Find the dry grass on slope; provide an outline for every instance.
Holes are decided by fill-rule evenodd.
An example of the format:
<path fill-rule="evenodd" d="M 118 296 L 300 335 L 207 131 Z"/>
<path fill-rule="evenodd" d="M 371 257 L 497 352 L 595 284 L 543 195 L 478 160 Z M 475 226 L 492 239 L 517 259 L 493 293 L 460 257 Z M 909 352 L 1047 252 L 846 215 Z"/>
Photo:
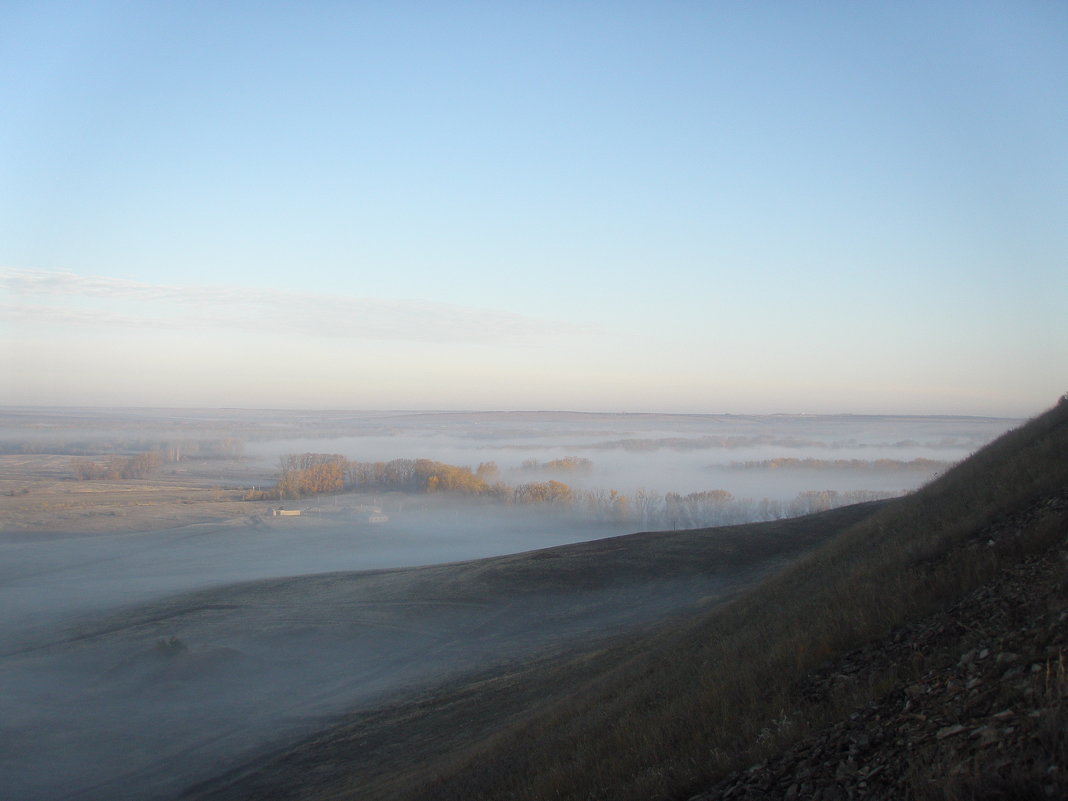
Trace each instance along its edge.
<path fill-rule="evenodd" d="M 755 762 L 883 692 L 892 677 L 878 677 L 840 697 L 806 701 L 796 691 L 806 675 L 829 660 L 917 618 L 946 607 L 999 571 L 1063 537 L 1064 516 L 1038 516 L 1044 500 L 1068 493 L 1068 402 L 1007 434 L 925 488 L 878 511 L 823 548 L 730 605 L 628 647 L 631 656 L 598 675 L 576 683 L 570 695 L 502 735 L 495 736 L 438 767 L 439 777 L 411 797 L 430 799 L 612 799 L 616 801 L 686 798 L 726 772 Z M 1012 529 L 1013 536 L 999 537 L 996 533 Z"/>

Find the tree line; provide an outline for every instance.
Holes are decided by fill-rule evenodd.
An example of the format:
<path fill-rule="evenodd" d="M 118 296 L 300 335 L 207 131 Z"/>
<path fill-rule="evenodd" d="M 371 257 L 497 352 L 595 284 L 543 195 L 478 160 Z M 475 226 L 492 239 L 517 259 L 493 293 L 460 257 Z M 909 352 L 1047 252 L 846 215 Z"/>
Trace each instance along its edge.
<path fill-rule="evenodd" d="M 94 454 L 76 457 L 71 460 L 71 474 L 77 480 L 107 480 L 144 478 L 152 470 L 165 463 L 176 463 L 186 459 L 232 459 L 241 457 L 244 450 L 244 442 L 233 437 L 209 440 L 108 441 L 23 444 L 21 453 L 59 453 L 64 454 L 77 453 Z M 120 450 L 139 451 L 131 455 L 107 452 Z"/>
<path fill-rule="evenodd" d="M 585 458 L 572 456 L 541 462 L 536 459 L 526 459 L 521 464 L 520 469 L 526 471 L 564 472 L 573 473 L 587 473 L 591 472 L 593 465 L 592 461 Z"/>
<path fill-rule="evenodd" d="M 71 468 L 74 479 L 83 480 L 139 479 L 145 477 L 161 463 L 161 457 L 158 452 L 152 451 L 129 456 L 111 456 L 101 462 L 85 458 L 72 459 Z"/>
<path fill-rule="evenodd" d="M 828 459 L 781 457 L 756 461 L 735 461 L 730 463 L 730 468 L 737 470 L 784 470 L 791 469 L 869 471 L 915 471 L 932 472 L 945 469 L 950 466 L 950 462 L 921 458 L 916 458 L 908 461 L 884 458 L 875 460 L 845 459 L 828 460 Z"/>
<path fill-rule="evenodd" d="M 447 493 L 504 504 L 543 506 L 569 510 L 587 519 L 600 522 L 634 523 L 651 528 L 689 528 L 781 519 L 852 504 L 891 497 L 891 493 L 862 490 L 842 492 L 826 490 L 802 492 L 790 500 L 738 498 L 723 488 L 685 494 L 640 489 L 628 496 L 613 489 L 581 490 L 556 480 L 511 485 L 499 480 L 500 471 L 494 462 L 483 462 L 474 469 L 426 459 L 397 459 L 387 462 L 353 462 L 338 454 L 303 453 L 280 457 L 280 478 L 273 488 L 248 491 L 246 500 L 293 500 L 309 496 L 352 490 Z"/>

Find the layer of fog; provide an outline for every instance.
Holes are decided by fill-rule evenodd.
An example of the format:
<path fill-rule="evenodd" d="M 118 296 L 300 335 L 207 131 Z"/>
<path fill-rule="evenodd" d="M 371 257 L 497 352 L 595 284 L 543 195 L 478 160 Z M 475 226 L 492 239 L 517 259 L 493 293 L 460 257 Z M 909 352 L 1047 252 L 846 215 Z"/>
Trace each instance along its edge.
<path fill-rule="evenodd" d="M 224 525 L 198 524 L 171 530 L 73 537 L 46 537 L 0 542 L 0 654 L 26 645 L 39 627 L 46 630 L 64 618 L 157 598 L 171 593 L 264 578 L 435 564 L 518 552 L 624 533 L 625 525 L 586 524 L 541 510 L 492 507 L 459 503 L 442 498 L 404 498 L 395 495 L 362 499 L 370 502 L 388 500 L 389 522 L 370 526 L 349 499 L 322 499 L 314 504 L 288 504 L 309 507 L 303 517 L 238 519 Z"/>
<path fill-rule="evenodd" d="M 405 601 L 403 591 L 384 599 L 369 590 L 368 608 L 411 607 L 415 614 L 370 621 L 349 609 L 330 612 L 314 590 L 283 602 L 268 590 L 261 603 L 273 619 L 258 617 L 255 609 L 238 622 L 200 621 L 204 608 L 229 609 L 231 589 L 248 580 L 448 563 L 599 538 L 624 531 L 619 525 L 584 525 L 543 511 L 462 504 L 445 499 L 395 496 L 355 500 L 388 502 L 389 522 L 371 525 L 352 498 L 320 499 L 299 517 L 258 516 L 151 532 L 40 537 L 0 535 L 0 755 L 0 785 L 22 800 L 171 798 L 191 782 L 209 778 L 241 759 L 326 725 L 328 717 L 390 693 L 528 654 L 545 645 L 660 615 L 715 591 L 722 579 L 663 586 L 620 603 L 593 594 L 521 605 L 503 597 L 454 607 L 446 599 Z M 162 657 L 156 643 L 177 636 L 189 652 L 174 662 Z M 218 592 L 222 601 L 182 600 L 189 591 Z M 160 604 L 193 610 L 181 615 L 151 611 Z M 573 604 L 584 612 L 572 621 Z"/>
<path fill-rule="evenodd" d="M 147 410 L 110 412 L 8 415 L 0 422 L 5 438 L 17 442 L 21 435 L 48 436 L 51 448 L 71 441 L 108 443 L 137 436 L 147 441 L 243 436 L 244 461 L 165 465 L 160 471 L 210 485 L 217 469 L 231 487 L 271 481 L 281 454 L 305 452 L 338 453 L 359 462 L 422 458 L 470 467 L 493 460 L 508 484 L 556 479 L 580 490 L 685 494 L 722 488 L 738 498 L 787 500 L 806 490 L 861 490 L 897 494 L 921 485 L 934 470 L 739 470 L 736 464 L 777 458 L 956 462 L 1012 425 L 1014 421 L 982 418 L 631 415 L 552 413 L 328 413 Z M 7 639 L 71 613 L 92 611 L 181 591 L 258 578 L 429 564 L 516 552 L 642 529 L 644 521 L 671 528 L 669 518 L 608 520 L 538 507 L 506 506 L 372 492 L 364 495 L 306 499 L 289 505 L 323 511 L 314 527 L 302 521 L 236 520 L 224 526 L 191 526 L 177 530 L 54 540 L 20 537 L 14 542 L 0 530 L 0 638 Z M 524 461 L 544 462 L 567 456 L 590 460 L 590 470 L 561 473 L 523 469 Z M 379 505 L 391 519 L 385 526 L 372 527 L 354 510 L 361 504 Z"/>
<path fill-rule="evenodd" d="M 229 522 L 148 532 L 40 537 L 0 532 L 0 783 L 23 799 L 171 797 L 185 782 L 224 771 L 242 754 L 322 725 L 322 716 L 452 672 L 522 657 L 566 636 L 580 637 L 670 612 L 718 590 L 723 577 L 637 589 L 622 601 L 617 594 L 513 599 L 503 596 L 466 605 L 394 594 L 366 596 L 359 609 L 326 612 L 313 584 L 284 603 L 270 586 L 251 607 L 228 598 L 237 582 L 454 562 L 600 538 L 644 528 L 632 519 L 594 521 L 573 510 L 371 491 L 286 502 L 304 513 L 299 517 L 266 517 L 263 505 Z M 142 414 L 124 429 L 122 411 L 80 429 L 76 415 L 31 428 L 7 419 L 3 438 L 60 453 L 64 442 L 107 444 L 235 437 L 243 443 L 243 461 L 165 464 L 159 472 L 205 486 L 241 487 L 271 479 L 282 453 L 337 453 L 358 462 L 422 458 L 471 467 L 493 460 L 508 484 L 555 479 L 585 491 L 684 493 L 721 489 L 740 497 L 788 499 L 805 490 L 904 492 L 931 477 L 918 470 L 762 469 L 739 464 L 774 459 L 958 461 L 1012 425 L 1014 421 L 971 418 L 659 416 L 655 415 L 298 413 L 181 415 L 172 411 Z M 559 473 L 522 467 L 567 457 L 590 460 L 590 470 Z M 173 663 L 157 642 L 177 636 L 184 655 Z M 389 522 L 371 525 L 362 507 L 381 507 Z M 393 611 L 388 619 L 367 614 L 384 603 Z"/>
<path fill-rule="evenodd" d="M 867 490 L 899 493 L 913 489 L 933 477 L 936 471 L 847 474 L 840 470 L 836 476 L 788 475 L 788 470 L 759 476 L 729 469 L 732 463 L 789 457 L 834 460 L 928 460 L 953 464 L 1013 426 L 1015 421 L 993 418 L 861 416 L 610 415 L 514 414 L 414 414 L 393 418 L 373 418 L 358 436 L 289 438 L 249 443 L 245 453 L 266 465 L 275 463 L 281 454 L 309 452 L 338 453 L 351 460 L 369 462 L 424 458 L 473 468 L 484 462 L 495 462 L 509 484 L 546 478 L 522 469 L 523 462 L 575 457 L 591 460 L 591 472 L 558 474 L 551 477 L 580 489 L 614 489 L 629 496 L 639 489 L 655 492 L 684 494 L 722 488 L 736 496 L 786 500 L 805 490 Z"/>
<path fill-rule="evenodd" d="M 0 670 L 0 786 L 24 801 L 173 798 L 186 788 L 329 724 L 331 716 L 402 693 L 414 692 L 463 672 L 516 663 L 544 650 L 625 630 L 723 594 L 769 565 L 726 574 L 695 574 L 614 584 L 611 579 L 571 585 L 554 578 L 551 559 L 534 585 L 486 574 L 477 564 L 366 573 L 319 573 L 315 576 L 222 586 L 160 600 L 128 603 L 106 612 L 74 614 L 76 592 L 62 586 L 68 581 L 93 598 L 146 595 L 140 582 L 190 582 L 199 565 L 210 572 L 210 584 L 225 578 L 214 563 L 231 558 L 245 546 L 265 556 L 270 550 L 216 529 L 200 534 L 228 541 L 201 554 L 199 538 L 164 531 L 154 545 L 108 563 L 100 559 L 49 573 L 57 558 L 35 560 L 33 576 L 8 569 L 6 585 L 23 588 L 22 600 L 62 595 L 69 608 L 52 599 L 53 625 L 6 632 Z M 287 569 L 322 568 L 330 551 L 349 550 L 327 526 L 256 531 L 258 538 L 286 538 L 309 555 L 288 557 Z"/>

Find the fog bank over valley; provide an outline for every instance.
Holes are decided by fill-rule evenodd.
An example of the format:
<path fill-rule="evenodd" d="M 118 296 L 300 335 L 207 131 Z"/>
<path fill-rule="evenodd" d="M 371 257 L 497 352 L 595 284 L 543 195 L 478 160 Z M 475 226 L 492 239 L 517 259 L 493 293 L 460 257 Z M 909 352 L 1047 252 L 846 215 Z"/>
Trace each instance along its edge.
<path fill-rule="evenodd" d="M 0 747 L 0 784 L 21 799 L 164 799 L 322 725 L 333 716 L 457 676 L 567 648 L 718 601 L 819 542 L 825 531 L 794 516 L 810 512 L 862 516 L 868 507 L 847 504 L 896 496 L 924 483 L 1016 423 L 1009 419 L 955 417 L 335 412 L 6 408 L 0 411 Z M 763 533 L 691 532 L 686 528 L 768 521 Z M 613 539 L 640 530 L 666 533 Z"/>
<path fill-rule="evenodd" d="M 81 608 L 234 581 L 322 572 L 422 565 L 512 553 L 639 530 L 774 519 L 858 499 L 895 495 L 915 488 L 1012 426 L 1015 421 L 995 418 L 852 416 L 591 414 L 559 412 L 436 413 L 203 410 L 6 409 L 0 416 L 0 476 L 5 512 L 0 521 L 0 578 L 7 593 L 20 582 L 43 589 L 41 601 L 18 604 L 31 612 L 71 596 Z M 247 500 L 279 484 L 282 456 L 320 453 L 345 460 L 350 470 L 330 492 Z M 416 459 L 456 468 L 468 484 L 431 493 L 412 464 Z M 409 472 L 396 481 L 373 474 L 393 462 Z M 302 512 L 301 518 L 270 517 L 282 506 Z M 555 495 L 536 495 L 552 482 Z M 377 509 L 385 520 L 368 522 Z M 143 461 L 141 473 L 127 474 Z"/>

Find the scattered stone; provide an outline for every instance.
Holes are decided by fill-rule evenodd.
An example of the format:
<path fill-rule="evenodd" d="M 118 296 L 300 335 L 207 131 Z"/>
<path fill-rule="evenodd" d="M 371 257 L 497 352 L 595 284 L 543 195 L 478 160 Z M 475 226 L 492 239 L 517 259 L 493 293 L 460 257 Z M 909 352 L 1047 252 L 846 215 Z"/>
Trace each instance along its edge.
<path fill-rule="evenodd" d="M 937 739 L 941 740 L 959 733 L 965 731 L 966 727 L 960 724 L 956 724 L 944 727 L 937 732 Z"/>
<path fill-rule="evenodd" d="M 1057 757 L 1068 744 L 1068 734 L 1063 723 L 1064 659 L 1068 651 L 1068 583 L 1064 578 L 1068 538 L 1060 546 L 1011 566 L 950 608 L 888 634 L 885 639 L 864 645 L 808 677 L 798 691 L 800 698 L 815 706 L 852 688 L 885 684 L 885 676 L 901 675 L 902 681 L 832 724 L 748 770 L 728 776 L 692 801 L 723 799 L 865 799 L 885 801 L 941 794 L 947 780 L 1006 782 L 1006 789 L 1023 774 L 1044 797 L 1068 798 L 1068 776 Z M 1011 520 L 989 534 L 1000 546 L 1013 536 Z M 1049 720 L 1059 720 L 1059 746 L 1049 748 Z M 1059 671 L 1061 685 L 1051 694 L 1047 682 Z M 1068 509 L 1068 496 L 1046 505 L 1054 509 Z M 804 709 L 789 710 L 791 718 L 803 719 Z M 954 795 L 974 797 L 968 789 Z"/>

